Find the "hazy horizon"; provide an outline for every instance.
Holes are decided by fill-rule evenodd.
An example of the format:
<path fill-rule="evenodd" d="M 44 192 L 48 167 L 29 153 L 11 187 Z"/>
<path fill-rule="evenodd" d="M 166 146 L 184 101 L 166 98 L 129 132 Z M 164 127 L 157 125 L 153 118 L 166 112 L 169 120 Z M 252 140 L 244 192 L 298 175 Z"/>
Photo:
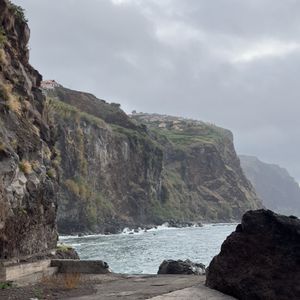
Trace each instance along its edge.
<path fill-rule="evenodd" d="M 126 112 L 136 111 L 174 115 L 206 121 L 231 130 L 234 134 L 237 153 L 255 156 L 264 162 L 277 164 L 287 169 L 291 175 L 300 181 L 300 167 L 298 163 L 298 154 L 300 150 L 299 130 L 300 120 L 298 116 L 300 88 L 297 81 L 299 70 L 297 66 L 300 59 L 300 21 L 297 14 L 300 8 L 300 3 L 293 0 L 282 1 L 258 0 L 243 2 L 236 0 L 158 0 L 61 0 L 58 5 L 48 0 L 16 0 L 15 3 L 25 8 L 31 30 L 30 51 L 32 65 L 39 70 L 45 79 L 54 79 L 68 88 L 89 92 L 110 102 L 118 102 Z"/>

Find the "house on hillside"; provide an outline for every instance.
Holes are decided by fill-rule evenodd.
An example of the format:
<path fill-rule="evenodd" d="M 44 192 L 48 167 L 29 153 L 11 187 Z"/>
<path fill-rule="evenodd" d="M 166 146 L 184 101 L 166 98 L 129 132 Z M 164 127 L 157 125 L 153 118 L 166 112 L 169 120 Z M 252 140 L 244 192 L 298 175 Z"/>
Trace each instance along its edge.
<path fill-rule="evenodd" d="M 60 86 L 59 85 L 55 80 L 44 80 L 46 81 L 42 81 L 41 84 L 41 88 L 46 89 L 53 89 Z"/>

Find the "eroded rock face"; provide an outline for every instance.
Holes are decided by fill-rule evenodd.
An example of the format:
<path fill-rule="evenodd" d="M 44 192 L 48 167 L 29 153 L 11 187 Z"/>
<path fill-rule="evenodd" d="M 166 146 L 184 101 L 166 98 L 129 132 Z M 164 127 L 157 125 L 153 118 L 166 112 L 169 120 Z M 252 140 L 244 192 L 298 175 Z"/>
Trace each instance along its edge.
<path fill-rule="evenodd" d="M 200 121 L 164 115 L 139 113 L 131 116 L 136 121 L 146 124 L 149 130 L 154 130 L 153 137 L 162 147 L 164 152 L 164 164 L 162 186 L 162 191 L 164 195 L 164 204 L 161 210 L 161 216 L 168 216 L 170 210 L 167 206 L 173 206 L 173 219 L 178 219 L 182 215 L 190 216 L 193 221 L 201 220 L 219 222 L 239 220 L 247 210 L 261 208 L 262 206 L 252 186 L 243 173 L 233 144 L 233 135 L 230 131 L 220 127 Z"/>
<path fill-rule="evenodd" d="M 54 137 L 47 118 L 47 112 L 45 106 L 45 98 L 38 88 L 42 76 L 28 64 L 28 49 L 29 29 L 19 8 L 5 0 L 0 0 L 0 259 L 5 259 L 28 256 L 49 251 L 56 247 L 57 236 L 55 223 L 56 209 L 56 188 L 55 179 L 48 174 L 51 169 L 55 173 L 52 165 Z"/>
<path fill-rule="evenodd" d="M 239 299 L 300 299 L 300 220 L 294 217 L 289 217 L 276 214 L 269 210 L 248 211 L 243 217 L 242 223 L 237 226 L 236 231 L 229 236 L 222 245 L 220 254 L 215 257 L 209 265 L 206 283 L 209 287 L 216 289 L 222 292 L 236 297 Z"/>
<path fill-rule="evenodd" d="M 189 260 L 181 261 L 183 260 L 164 260 L 161 264 L 158 271 L 158 274 L 172 274 L 193 275 L 204 275 L 205 273 L 205 265 L 204 265 L 200 263 L 195 263 Z"/>

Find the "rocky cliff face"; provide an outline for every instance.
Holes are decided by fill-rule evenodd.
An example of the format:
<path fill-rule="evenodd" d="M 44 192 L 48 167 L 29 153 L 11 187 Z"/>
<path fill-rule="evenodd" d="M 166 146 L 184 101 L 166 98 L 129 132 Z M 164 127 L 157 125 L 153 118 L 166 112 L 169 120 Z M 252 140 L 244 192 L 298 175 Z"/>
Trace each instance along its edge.
<path fill-rule="evenodd" d="M 252 183 L 258 195 L 262 200 L 265 207 L 280 213 L 300 216 L 300 188 L 297 182 L 289 174 L 286 170 L 276 165 L 264 163 L 255 157 L 247 156 L 244 155 L 240 157 L 242 167 L 246 175 Z"/>
<path fill-rule="evenodd" d="M 157 208 L 157 214 L 164 218 L 189 218 L 193 220 L 199 218 L 206 221 L 222 221 L 239 220 L 246 210 L 258 208 L 261 204 L 257 197 L 251 184 L 244 175 L 241 169 L 239 160 L 234 149 L 232 132 L 211 124 L 198 121 L 175 117 L 146 114 L 133 114 L 131 118 L 138 122 L 146 124 L 152 132 L 152 138 L 160 144 L 164 153 L 164 165 L 162 187 L 162 191 L 164 195 L 164 202 Z"/>
<path fill-rule="evenodd" d="M 149 137 L 144 128 L 133 123 L 124 112 L 120 110 L 118 105 L 106 103 L 89 94 L 73 91 L 59 87 L 54 90 L 47 90 L 48 100 L 48 106 L 52 112 L 51 118 L 57 123 L 57 138 L 56 148 L 59 155 L 55 163 L 61 168 L 61 180 L 59 198 L 58 216 L 57 220 L 59 229 L 61 233 L 80 232 L 115 232 L 127 226 L 133 226 L 137 224 L 147 224 L 153 222 L 152 201 L 161 201 L 161 179 L 163 152 Z"/>
<path fill-rule="evenodd" d="M 52 164 L 53 152 L 53 136 L 46 118 L 45 99 L 38 87 L 42 76 L 28 64 L 28 48 L 29 30 L 22 9 L 5 0 L 0 0 L 0 260 L 46 252 L 55 247 L 57 238 L 55 222 L 56 210 L 54 168 Z"/>
<path fill-rule="evenodd" d="M 60 202 L 58 212 L 58 226 L 62 233 L 89 231 L 113 232 L 125 226 L 136 226 L 144 224 L 158 224 L 169 220 L 182 221 L 227 221 L 238 219 L 247 209 L 260 207 L 260 203 L 255 194 L 251 185 L 242 173 L 233 145 L 231 132 L 200 122 L 196 123 L 176 120 L 174 128 L 162 128 L 160 123 L 149 121 L 150 115 L 135 115 L 130 118 L 115 104 L 109 104 L 89 94 L 74 91 L 58 86 L 44 90 L 48 98 L 48 104 L 57 127 L 58 141 L 56 145 L 60 157 L 57 163 L 61 170 Z"/>

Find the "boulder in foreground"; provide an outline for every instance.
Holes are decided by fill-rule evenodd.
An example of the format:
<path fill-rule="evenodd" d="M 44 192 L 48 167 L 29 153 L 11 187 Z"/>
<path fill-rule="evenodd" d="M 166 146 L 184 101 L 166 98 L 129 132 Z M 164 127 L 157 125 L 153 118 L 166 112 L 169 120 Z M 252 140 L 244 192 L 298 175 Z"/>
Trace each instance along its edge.
<path fill-rule="evenodd" d="M 289 217 L 276 214 L 269 210 L 248 211 L 242 218 L 242 223 L 237 226 L 236 231 L 229 236 L 222 245 L 220 254 L 214 257 L 208 268 L 206 284 L 210 287 L 240 299 L 275 299 L 279 300 L 288 299 L 300 299 L 300 220 L 293 216 Z"/>
<path fill-rule="evenodd" d="M 188 260 L 183 261 L 181 260 L 164 260 L 160 266 L 158 272 L 158 274 L 173 274 L 194 275 L 204 275 L 205 273 L 205 265 L 204 265 L 200 263 L 193 263 L 192 261 Z"/>

